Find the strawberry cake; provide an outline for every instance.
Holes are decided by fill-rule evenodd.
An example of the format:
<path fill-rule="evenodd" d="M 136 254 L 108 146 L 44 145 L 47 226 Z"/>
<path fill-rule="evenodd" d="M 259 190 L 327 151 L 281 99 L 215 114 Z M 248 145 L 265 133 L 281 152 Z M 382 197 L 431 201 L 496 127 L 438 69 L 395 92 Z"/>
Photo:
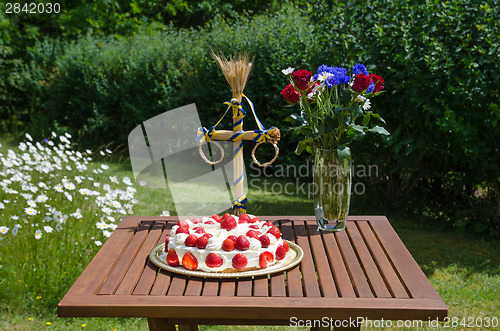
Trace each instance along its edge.
<path fill-rule="evenodd" d="M 170 266 L 181 266 L 189 270 L 224 273 L 248 271 L 267 268 L 286 259 L 289 251 L 289 244 L 282 239 L 279 229 L 270 222 L 266 222 L 246 214 L 239 216 L 225 214 L 221 219 L 218 214 L 211 217 L 196 218 L 179 221 L 171 230 L 166 238 L 165 247 L 162 257 Z"/>

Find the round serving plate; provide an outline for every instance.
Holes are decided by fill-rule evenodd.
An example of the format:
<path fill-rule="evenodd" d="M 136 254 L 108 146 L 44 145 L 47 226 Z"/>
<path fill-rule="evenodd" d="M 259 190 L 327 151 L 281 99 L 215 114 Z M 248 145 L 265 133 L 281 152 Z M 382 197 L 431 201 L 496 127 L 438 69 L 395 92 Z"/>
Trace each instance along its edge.
<path fill-rule="evenodd" d="M 167 254 L 163 254 L 165 245 L 165 243 L 161 243 L 152 249 L 149 255 L 150 261 L 157 266 L 161 268 L 175 273 L 192 276 L 215 278 L 234 278 L 258 276 L 266 275 L 287 270 L 299 264 L 303 258 L 304 254 L 301 248 L 297 245 L 285 239 L 289 245 L 290 249 L 285 259 L 268 268 L 241 272 L 225 273 L 198 271 L 187 270 L 181 266 L 173 267 L 169 265 L 164 259 Z"/>

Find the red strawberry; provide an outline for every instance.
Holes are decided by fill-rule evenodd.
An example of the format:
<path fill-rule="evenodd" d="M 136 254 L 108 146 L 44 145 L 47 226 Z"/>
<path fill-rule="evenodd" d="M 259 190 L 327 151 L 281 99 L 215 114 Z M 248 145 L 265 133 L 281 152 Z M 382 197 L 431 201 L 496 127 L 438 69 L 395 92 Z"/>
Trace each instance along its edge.
<path fill-rule="evenodd" d="M 202 228 L 200 227 L 196 227 L 192 229 L 196 232 L 194 233 L 203 234 L 205 233 L 205 230 Z"/>
<path fill-rule="evenodd" d="M 231 216 L 227 217 L 229 218 L 224 218 L 221 222 L 221 228 L 226 230 L 229 231 L 235 228 L 236 228 L 237 224 L 235 219 Z"/>
<path fill-rule="evenodd" d="M 184 227 L 179 227 L 176 232 L 176 234 L 182 233 L 189 234 L 189 227 L 187 226 L 182 226 Z"/>
<path fill-rule="evenodd" d="M 242 269 L 246 267 L 248 262 L 246 256 L 240 253 L 239 253 L 235 255 L 232 260 L 232 266 L 237 269 Z"/>
<path fill-rule="evenodd" d="M 286 252 L 288 252 L 290 248 L 289 249 L 289 244 L 285 241 L 283 241 L 283 247 L 284 247 Z"/>
<path fill-rule="evenodd" d="M 187 252 L 184 256 L 182 260 L 182 266 L 185 268 L 190 270 L 194 270 L 198 268 L 198 262 L 196 258 L 191 252 Z"/>
<path fill-rule="evenodd" d="M 250 216 L 246 214 L 244 214 L 239 217 L 238 223 L 249 223 L 251 220 Z"/>
<path fill-rule="evenodd" d="M 216 222 L 220 223 L 221 221 L 221 219 L 219 215 L 217 214 L 215 214 L 210 217 L 216 221 Z"/>
<path fill-rule="evenodd" d="M 215 253 L 210 253 L 207 257 L 205 262 L 208 267 L 213 268 L 222 266 L 223 262 L 223 260 L 220 256 Z"/>
<path fill-rule="evenodd" d="M 268 221 L 264 223 L 263 226 L 270 226 L 271 227 L 275 225 L 271 222 L 269 221 Z"/>
<path fill-rule="evenodd" d="M 213 237 L 213 235 L 209 233 L 207 233 L 205 234 L 203 235 L 206 236 L 209 238 Z"/>
<path fill-rule="evenodd" d="M 255 217 L 253 218 L 248 222 L 251 223 L 260 222 L 261 220 L 259 218 Z"/>
<path fill-rule="evenodd" d="M 281 234 L 279 230 L 276 226 L 274 226 L 270 229 L 269 229 L 267 233 L 274 235 L 276 238 L 277 239 L 281 238 Z"/>
<path fill-rule="evenodd" d="M 261 268 L 267 268 L 272 261 L 273 263 L 274 258 L 272 253 L 268 251 L 264 251 L 266 252 L 262 252 L 259 257 L 259 264 Z"/>
<path fill-rule="evenodd" d="M 185 240 L 185 246 L 190 247 L 195 247 L 198 237 L 195 235 L 189 235 Z"/>
<path fill-rule="evenodd" d="M 235 243 L 235 248 L 243 251 L 248 249 L 250 245 L 249 241 L 245 236 L 241 235 L 237 238 L 237 239 Z"/>
<path fill-rule="evenodd" d="M 188 223 L 184 220 L 180 220 L 182 221 L 179 221 L 175 224 L 179 227 L 189 227 Z"/>
<path fill-rule="evenodd" d="M 230 252 L 230 251 L 234 250 L 235 246 L 235 242 L 229 238 L 226 238 L 223 242 L 221 247 L 222 247 L 223 250 Z"/>
<path fill-rule="evenodd" d="M 276 258 L 277 260 L 281 260 L 285 258 L 286 254 L 286 250 L 284 246 L 283 245 L 279 245 L 276 251 Z"/>
<path fill-rule="evenodd" d="M 268 236 L 269 235 L 263 235 L 258 238 L 260 240 L 262 247 L 262 248 L 266 248 L 270 246 L 270 240 Z"/>
<path fill-rule="evenodd" d="M 258 227 L 258 225 L 253 224 L 248 227 L 250 228 L 259 230 L 257 229 L 261 229 Z"/>
<path fill-rule="evenodd" d="M 221 221 L 226 219 L 232 216 L 228 213 L 225 213 L 222 218 Z"/>
<path fill-rule="evenodd" d="M 258 239 L 261 234 L 261 232 L 254 230 L 249 230 L 246 234 L 247 237 L 252 238 Z"/>
<path fill-rule="evenodd" d="M 204 223 L 205 224 L 216 224 L 212 221 L 209 220 Z"/>
<path fill-rule="evenodd" d="M 168 264 L 171 266 L 178 266 L 179 264 L 179 260 L 177 255 L 174 249 L 172 247 L 168 252 L 167 257 L 166 259 Z"/>
<path fill-rule="evenodd" d="M 208 235 L 204 235 L 200 237 L 199 237 L 196 242 L 196 247 L 200 249 L 204 249 L 206 246 L 210 237 L 206 236 Z"/>
<path fill-rule="evenodd" d="M 167 234 L 165 240 L 165 247 L 168 247 L 169 241 L 169 234 Z"/>
<path fill-rule="evenodd" d="M 228 235 L 230 236 L 226 237 L 234 242 L 236 242 L 237 238 L 235 235 Z"/>
<path fill-rule="evenodd" d="M 202 220 L 198 218 L 194 218 L 190 221 L 194 224 L 197 224 L 202 222 Z"/>

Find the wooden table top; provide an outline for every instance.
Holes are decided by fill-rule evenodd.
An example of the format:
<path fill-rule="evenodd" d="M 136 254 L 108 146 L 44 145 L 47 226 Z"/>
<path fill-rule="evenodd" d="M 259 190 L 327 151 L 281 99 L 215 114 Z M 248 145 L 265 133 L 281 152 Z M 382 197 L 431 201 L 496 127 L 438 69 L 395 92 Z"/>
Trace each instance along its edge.
<path fill-rule="evenodd" d="M 132 317 L 165 318 L 180 324 L 196 320 L 196 324 L 224 324 L 217 321 L 240 324 L 267 324 L 288 320 L 293 316 L 300 319 L 320 319 L 324 317 L 339 319 L 362 317 L 370 319 L 442 319 L 447 316 L 447 307 L 421 270 L 388 221 L 385 216 L 350 216 L 345 231 L 334 233 L 319 233 L 313 216 L 272 216 L 259 218 L 271 221 L 280 227 L 284 238 L 297 243 L 304 250 L 304 259 L 299 265 L 290 270 L 269 276 L 235 279 L 206 279 L 175 274 L 156 267 L 149 260 L 148 255 L 153 247 L 164 240 L 171 227 L 177 222 L 178 217 L 147 217 L 133 216 L 125 217 L 59 304 L 58 311 L 60 317 Z"/>

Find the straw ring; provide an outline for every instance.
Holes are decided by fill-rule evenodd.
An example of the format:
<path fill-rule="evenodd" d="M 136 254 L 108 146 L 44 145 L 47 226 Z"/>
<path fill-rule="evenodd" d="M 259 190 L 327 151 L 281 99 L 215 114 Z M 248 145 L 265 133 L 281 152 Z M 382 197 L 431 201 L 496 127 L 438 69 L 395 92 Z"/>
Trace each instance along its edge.
<path fill-rule="evenodd" d="M 220 144 L 216 141 L 212 140 L 211 143 L 218 147 L 221 155 L 220 159 L 216 161 L 211 161 L 207 158 L 202 150 L 202 147 L 203 141 L 200 140 L 198 147 L 200 155 L 205 162 L 211 165 L 215 165 L 221 162 L 223 162 L 222 161 L 224 157 L 224 150 Z"/>
<path fill-rule="evenodd" d="M 273 163 L 277 158 L 279 154 L 279 149 L 276 141 L 271 141 L 271 143 L 274 147 L 275 151 L 275 155 L 270 161 L 263 164 L 262 164 L 256 159 L 255 154 L 256 151 L 259 145 L 265 142 L 266 141 L 262 141 L 262 142 L 257 143 L 254 147 L 251 153 L 251 156 L 255 164 L 256 164 L 260 167 L 265 167 Z"/>

